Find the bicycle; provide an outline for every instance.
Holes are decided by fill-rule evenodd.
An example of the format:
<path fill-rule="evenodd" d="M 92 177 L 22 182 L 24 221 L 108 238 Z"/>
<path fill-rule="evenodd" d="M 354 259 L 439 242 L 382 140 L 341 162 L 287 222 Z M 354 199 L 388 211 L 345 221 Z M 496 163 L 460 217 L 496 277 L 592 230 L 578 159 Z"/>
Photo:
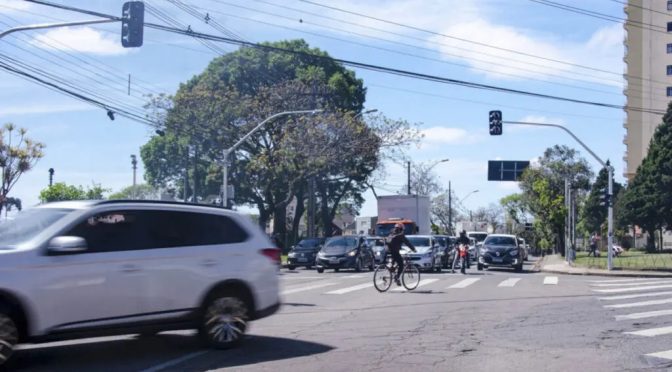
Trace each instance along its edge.
<path fill-rule="evenodd" d="M 387 262 L 378 266 L 374 273 L 373 279 L 375 288 L 380 292 L 386 292 L 391 287 L 397 267 L 389 255 L 386 259 Z M 414 290 L 419 285 L 420 279 L 420 272 L 418 268 L 410 262 L 410 259 L 406 256 L 404 256 L 404 267 L 401 274 L 401 280 L 403 287 L 409 290 Z"/>

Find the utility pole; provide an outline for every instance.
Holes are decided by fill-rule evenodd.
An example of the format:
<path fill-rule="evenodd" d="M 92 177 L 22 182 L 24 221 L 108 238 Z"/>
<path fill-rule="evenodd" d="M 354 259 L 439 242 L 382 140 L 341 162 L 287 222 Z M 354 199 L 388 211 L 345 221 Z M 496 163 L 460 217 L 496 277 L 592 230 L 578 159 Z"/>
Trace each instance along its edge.
<path fill-rule="evenodd" d="M 52 168 L 49 168 L 48 173 L 49 171 L 49 186 L 50 188 L 53 184 L 53 176 L 55 172 L 56 171 Z"/>
<path fill-rule="evenodd" d="M 411 195 L 411 163 L 409 160 L 407 163 L 407 195 Z"/>
<path fill-rule="evenodd" d="M 565 178 L 564 182 L 565 194 L 564 192 L 565 200 L 565 211 L 566 209 L 565 221 L 564 248 L 565 260 L 570 263 L 569 245 L 570 237 L 570 230 L 571 218 L 570 214 L 571 206 L 570 195 L 571 191 L 570 186 L 570 182 L 568 178 Z"/>
<path fill-rule="evenodd" d="M 449 206 L 449 218 L 448 235 L 453 235 L 452 220 L 452 196 L 451 181 L 449 181 L 449 188 L 448 193 L 449 198 L 448 202 Z"/>
<path fill-rule="evenodd" d="M 137 164 L 137 160 L 136 155 L 132 154 L 131 156 L 130 154 L 133 173 L 133 177 L 132 186 L 133 186 L 132 197 L 134 200 L 136 197 L 136 176 Z"/>

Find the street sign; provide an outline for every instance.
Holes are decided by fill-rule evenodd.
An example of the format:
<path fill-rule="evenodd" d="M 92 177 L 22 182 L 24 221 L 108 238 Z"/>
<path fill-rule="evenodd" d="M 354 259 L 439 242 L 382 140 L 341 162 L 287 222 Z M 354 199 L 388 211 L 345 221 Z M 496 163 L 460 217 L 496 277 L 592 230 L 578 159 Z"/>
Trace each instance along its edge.
<path fill-rule="evenodd" d="M 525 169 L 529 167 L 530 161 L 488 161 L 488 181 L 519 181 L 520 178 Z"/>
<path fill-rule="evenodd" d="M 142 1 L 130 1 L 123 4 L 122 11 L 122 24 L 121 41 L 124 48 L 138 47 L 142 46 L 143 42 L 144 14 L 145 6 Z"/>
<path fill-rule="evenodd" d="M 498 110 L 494 110 L 489 112 L 489 129 L 490 135 L 502 135 L 503 130 L 502 123 L 502 112 Z"/>

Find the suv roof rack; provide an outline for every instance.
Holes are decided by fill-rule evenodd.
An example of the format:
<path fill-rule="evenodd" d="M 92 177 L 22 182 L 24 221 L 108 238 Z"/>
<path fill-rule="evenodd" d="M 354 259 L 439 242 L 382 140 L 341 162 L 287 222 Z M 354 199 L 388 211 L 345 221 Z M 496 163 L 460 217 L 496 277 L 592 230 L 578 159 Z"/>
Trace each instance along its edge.
<path fill-rule="evenodd" d="M 116 199 L 112 200 L 101 200 L 96 203 L 100 205 L 107 204 L 134 203 L 141 204 L 175 205 L 182 205 L 203 207 L 210 208 L 215 208 L 221 210 L 223 209 L 230 210 L 219 205 L 208 204 L 188 203 L 176 201 L 156 200 L 148 200 L 126 199 Z"/>

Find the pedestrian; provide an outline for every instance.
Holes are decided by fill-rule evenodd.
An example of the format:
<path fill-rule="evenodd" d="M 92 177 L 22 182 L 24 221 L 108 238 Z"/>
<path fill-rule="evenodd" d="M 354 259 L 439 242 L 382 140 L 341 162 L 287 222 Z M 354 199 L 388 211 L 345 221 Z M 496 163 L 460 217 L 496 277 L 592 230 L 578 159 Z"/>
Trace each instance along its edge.
<path fill-rule="evenodd" d="M 455 265 L 459 259 L 461 263 L 461 272 L 466 275 L 466 261 L 468 253 L 468 248 L 470 241 L 466 234 L 466 230 L 462 230 L 459 237 L 455 242 L 453 263 L 451 267 L 451 273 L 455 273 Z"/>
<path fill-rule="evenodd" d="M 596 238 L 595 234 L 593 234 L 590 239 L 589 249 L 590 249 L 589 253 L 588 254 L 589 258 L 592 254 L 595 258 L 597 255 L 596 251 L 597 247 L 596 242 Z"/>

